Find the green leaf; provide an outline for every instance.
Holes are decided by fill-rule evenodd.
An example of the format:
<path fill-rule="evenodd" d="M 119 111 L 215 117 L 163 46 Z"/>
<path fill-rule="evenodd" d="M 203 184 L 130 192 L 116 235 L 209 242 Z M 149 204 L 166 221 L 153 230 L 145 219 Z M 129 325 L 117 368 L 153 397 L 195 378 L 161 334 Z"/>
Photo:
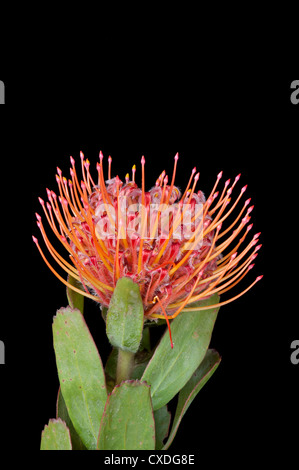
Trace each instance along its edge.
<path fill-rule="evenodd" d="M 106 383 L 108 393 L 110 393 L 113 389 L 115 385 L 118 355 L 118 349 L 116 348 L 112 348 L 112 350 L 109 356 L 108 357 L 105 367 Z"/>
<path fill-rule="evenodd" d="M 152 357 L 152 352 L 149 352 L 145 350 L 136 353 L 134 359 L 134 366 L 132 372 L 132 374 L 130 378 L 140 380 L 149 362 L 151 357 Z"/>
<path fill-rule="evenodd" d="M 119 278 L 111 299 L 106 319 L 106 330 L 109 341 L 112 345 L 125 351 L 136 353 L 139 347 L 142 337 L 144 311 L 139 286 L 128 277 Z"/>
<path fill-rule="evenodd" d="M 141 351 L 145 349 L 146 350 L 149 352 L 151 351 L 150 334 L 150 330 L 148 327 L 144 327 L 142 335 L 142 339 L 141 341 L 139 350 Z"/>
<path fill-rule="evenodd" d="M 70 307 L 74 309 L 75 308 L 79 309 L 82 314 L 84 313 L 84 296 L 75 291 L 68 287 L 67 288 L 67 296 Z M 70 275 L 68 275 L 68 279 L 67 279 L 70 284 L 77 288 L 84 290 L 82 284 Z"/>
<path fill-rule="evenodd" d="M 107 314 L 108 312 L 108 308 L 103 305 L 101 305 L 101 314 L 104 321 L 106 323 Z"/>
<path fill-rule="evenodd" d="M 65 402 L 63 396 L 61 392 L 61 388 L 59 388 L 56 407 L 56 419 L 60 418 L 61 420 L 65 422 L 69 430 L 71 439 L 72 446 L 72 450 L 86 450 L 86 448 L 83 443 L 75 429 L 69 416 Z"/>
<path fill-rule="evenodd" d="M 168 410 L 167 405 L 166 405 L 161 408 L 155 411 L 154 412 L 155 425 L 156 433 L 156 450 L 161 450 L 163 447 L 163 443 L 164 439 L 168 436 L 170 423 L 171 419 L 171 414 Z"/>
<path fill-rule="evenodd" d="M 56 360 L 61 389 L 70 418 L 76 430 L 87 449 L 95 449 L 98 435 L 101 418 L 107 397 L 107 393 L 105 383 L 105 377 L 101 360 L 94 342 L 83 317 L 79 310 L 68 307 L 60 309 L 54 318 L 53 327 L 54 348 L 56 356 Z"/>
<path fill-rule="evenodd" d="M 154 410 L 159 409 L 167 403 L 183 388 L 202 361 L 205 355 L 210 342 L 219 307 L 210 309 L 191 312 L 182 312 L 171 322 L 171 329 L 174 346 L 172 350 L 171 348 L 167 329 L 159 344 L 141 379 L 148 382 L 151 386 L 151 394 Z M 220 297 L 216 294 L 208 299 L 200 303 L 200 306 L 209 306 L 218 303 Z M 193 303 L 192 306 L 198 306 L 198 304 Z"/>
<path fill-rule="evenodd" d="M 72 450 L 72 448 L 69 430 L 64 422 L 60 419 L 54 420 L 56 419 L 51 419 L 42 432 L 42 434 L 40 450 Z"/>
<path fill-rule="evenodd" d="M 103 450 L 155 450 L 155 425 L 152 406 L 150 396 L 150 389 L 148 385 L 137 381 L 125 381 L 114 388 L 112 392 L 108 397 L 101 423 L 98 442 L 98 449 Z"/>
<path fill-rule="evenodd" d="M 172 429 L 167 442 L 163 448 L 164 451 L 169 448 L 176 434 L 183 417 L 194 399 L 213 374 L 221 362 L 221 358 L 216 350 L 209 349 L 206 354 L 205 358 L 187 383 L 179 393 L 178 402 L 176 412 L 172 426 Z"/>

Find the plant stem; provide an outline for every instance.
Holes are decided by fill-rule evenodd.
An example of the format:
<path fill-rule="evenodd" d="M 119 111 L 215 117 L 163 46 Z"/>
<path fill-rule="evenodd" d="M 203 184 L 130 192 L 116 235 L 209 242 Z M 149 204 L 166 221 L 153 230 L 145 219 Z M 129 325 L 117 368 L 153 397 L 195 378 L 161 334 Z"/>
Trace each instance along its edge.
<path fill-rule="evenodd" d="M 120 382 L 126 380 L 130 379 L 134 363 L 134 353 L 120 349 L 118 349 L 118 360 L 117 365 L 116 380 L 116 384 L 120 384 Z"/>

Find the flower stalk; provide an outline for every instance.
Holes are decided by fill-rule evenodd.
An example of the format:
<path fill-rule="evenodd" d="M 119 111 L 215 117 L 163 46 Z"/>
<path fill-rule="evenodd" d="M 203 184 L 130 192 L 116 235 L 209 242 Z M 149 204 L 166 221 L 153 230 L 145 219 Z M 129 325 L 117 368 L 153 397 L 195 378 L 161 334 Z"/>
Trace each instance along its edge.
<path fill-rule="evenodd" d="M 131 379 L 134 363 L 134 358 L 135 354 L 129 351 L 126 351 L 119 348 L 118 351 L 118 356 L 116 374 L 116 385 L 120 384 L 123 381 Z"/>

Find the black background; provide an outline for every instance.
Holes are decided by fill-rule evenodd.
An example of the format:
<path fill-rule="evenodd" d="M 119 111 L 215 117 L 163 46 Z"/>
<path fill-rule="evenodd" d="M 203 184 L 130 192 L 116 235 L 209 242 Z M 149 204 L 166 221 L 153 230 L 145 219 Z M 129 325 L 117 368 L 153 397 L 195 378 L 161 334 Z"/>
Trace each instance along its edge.
<path fill-rule="evenodd" d="M 55 418 L 55 403 L 58 385 L 51 331 L 52 320 L 57 309 L 67 304 L 64 286 L 48 271 L 32 242 L 31 235 L 39 236 L 34 213 L 42 213 L 37 197 L 46 198 L 46 187 L 56 190 L 55 173 L 58 165 L 68 177 L 70 154 L 79 162 L 79 151 L 83 151 L 94 167 L 100 150 L 113 157 L 113 172 L 123 178 L 135 162 L 139 169 L 141 156 L 146 157 L 146 183 L 149 188 L 163 169 L 171 174 L 175 152 L 180 154 L 177 184 L 184 188 L 194 165 L 201 172 L 198 187 L 208 194 L 220 170 L 224 170 L 224 180 L 243 173 L 238 187 L 248 184 L 247 195 L 255 206 L 252 216 L 254 227 L 251 233 L 262 232 L 260 238 L 263 247 L 248 278 L 248 284 L 258 275 L 264 274 L 263 280 L 241 299 L 221 308 L 211 342 L 222 356 L 222 362 L 215 374 L 198 396 L 185 416 L 171 449 L 173 451 L 230 457 L 238 451 L 254 459 L 260 454 L 266 458 L 273 452 L 293 458 L 298 430 L 298 367 L 290 363 L 290 343 L 298 337 L 299 318 L 297 308 L 297 170 L 299 105 L 295 106 L 290 103 L 290 84 L 296 77 L 279 77 L 273 73 L 191 75 L 191 79 L 183 81 L 152 72 L 139 80 L 99 75 L 92 80 L 88 77 L 58 77 L 55 81 L 45 74 L 22 82 L 10 77 L 0 77 L 6 84 L 6 104 L 1 110 L 2 214 L 2 312 L 0 316 L 0 338 L 6 346 L 6 364 L 0 368 L 1 392 L 1 439 L 3 448 L 12 449 L 17 438 L 20 447 L 30 451 L 39 449 L 41 431 L 50 418 Z M 85 300 L 87 322 L 104 357 L 108 346 L 98 308 L 91 301 Z"/>

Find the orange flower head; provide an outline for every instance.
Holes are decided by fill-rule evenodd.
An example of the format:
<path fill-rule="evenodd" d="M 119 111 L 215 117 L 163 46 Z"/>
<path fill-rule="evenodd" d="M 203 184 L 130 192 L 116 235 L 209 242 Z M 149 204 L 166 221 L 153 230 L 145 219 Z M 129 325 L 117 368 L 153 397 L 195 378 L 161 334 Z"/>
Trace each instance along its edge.
<path fill-rule="evenodd" d="M 193 302 L 200 301 L 216 293 L 223 294 L 239 283 L 253 266 L 253 262 L 261 245 L 257 245 L 259 233 L 244 244 L 253 225 L 249 224 L 252 207 L 248 198 L 242 205 L 241 201 L 247 186 L 242 187 L 233 202 L 232 193 L 240 178 L 239 174 L 232 184 L 229 179 L 219 191 L 222 172 L 218 174 L 215 184 L 208 198 L 200 191 L 196 191 L 199 175 L 193 168 L 187 187 L 183 193 L 174 185 L 179 155 L 175 155 L 173 176 L 170 182 L 164 170 L 150 191 L 145 192 L 145 158 L 141 159 L 142 179 L 141 189 L 135 182 L 136 166 L 132 168 L 132 176 L 127 174 L 124 181 L 111 176 L 112 158 L 108 159 L 108 178 L 105 182 L 102 151 L 97 166 L 97 182 L 91 177 L 90 163 L 80 151 L 82 178 L 79 182 L 74 160 L 71 156 L 70 180 L 66 179 L 58 167 L 56 177 L 59 193 L 47 190 L 48 202 L 39 199 L 49 226 L 69 254 L 68 260 L 57 251 L 47 236 L 41 216 L 36 214 L 38 226 L 51 256 L 65 272 L 79 282 L 79 287 L 72 285 L 54 269 L 44 254 L 37 239 L 33 238 L 44 260 L 53 273 L 68 287 L 108 307 L 117 281 L 125 275 L 139 284 L 144 307 L 145 319 L 166 318 L 167 323 L 182 311 L 191 310 Z M 209 308 L 229 303 L 247 292 L 263 276 L 258 276 L 254 282 L 238 294 Z M 223 223 L 228 221 L 235 215 L 227 228 L 223 229 Z"/>

